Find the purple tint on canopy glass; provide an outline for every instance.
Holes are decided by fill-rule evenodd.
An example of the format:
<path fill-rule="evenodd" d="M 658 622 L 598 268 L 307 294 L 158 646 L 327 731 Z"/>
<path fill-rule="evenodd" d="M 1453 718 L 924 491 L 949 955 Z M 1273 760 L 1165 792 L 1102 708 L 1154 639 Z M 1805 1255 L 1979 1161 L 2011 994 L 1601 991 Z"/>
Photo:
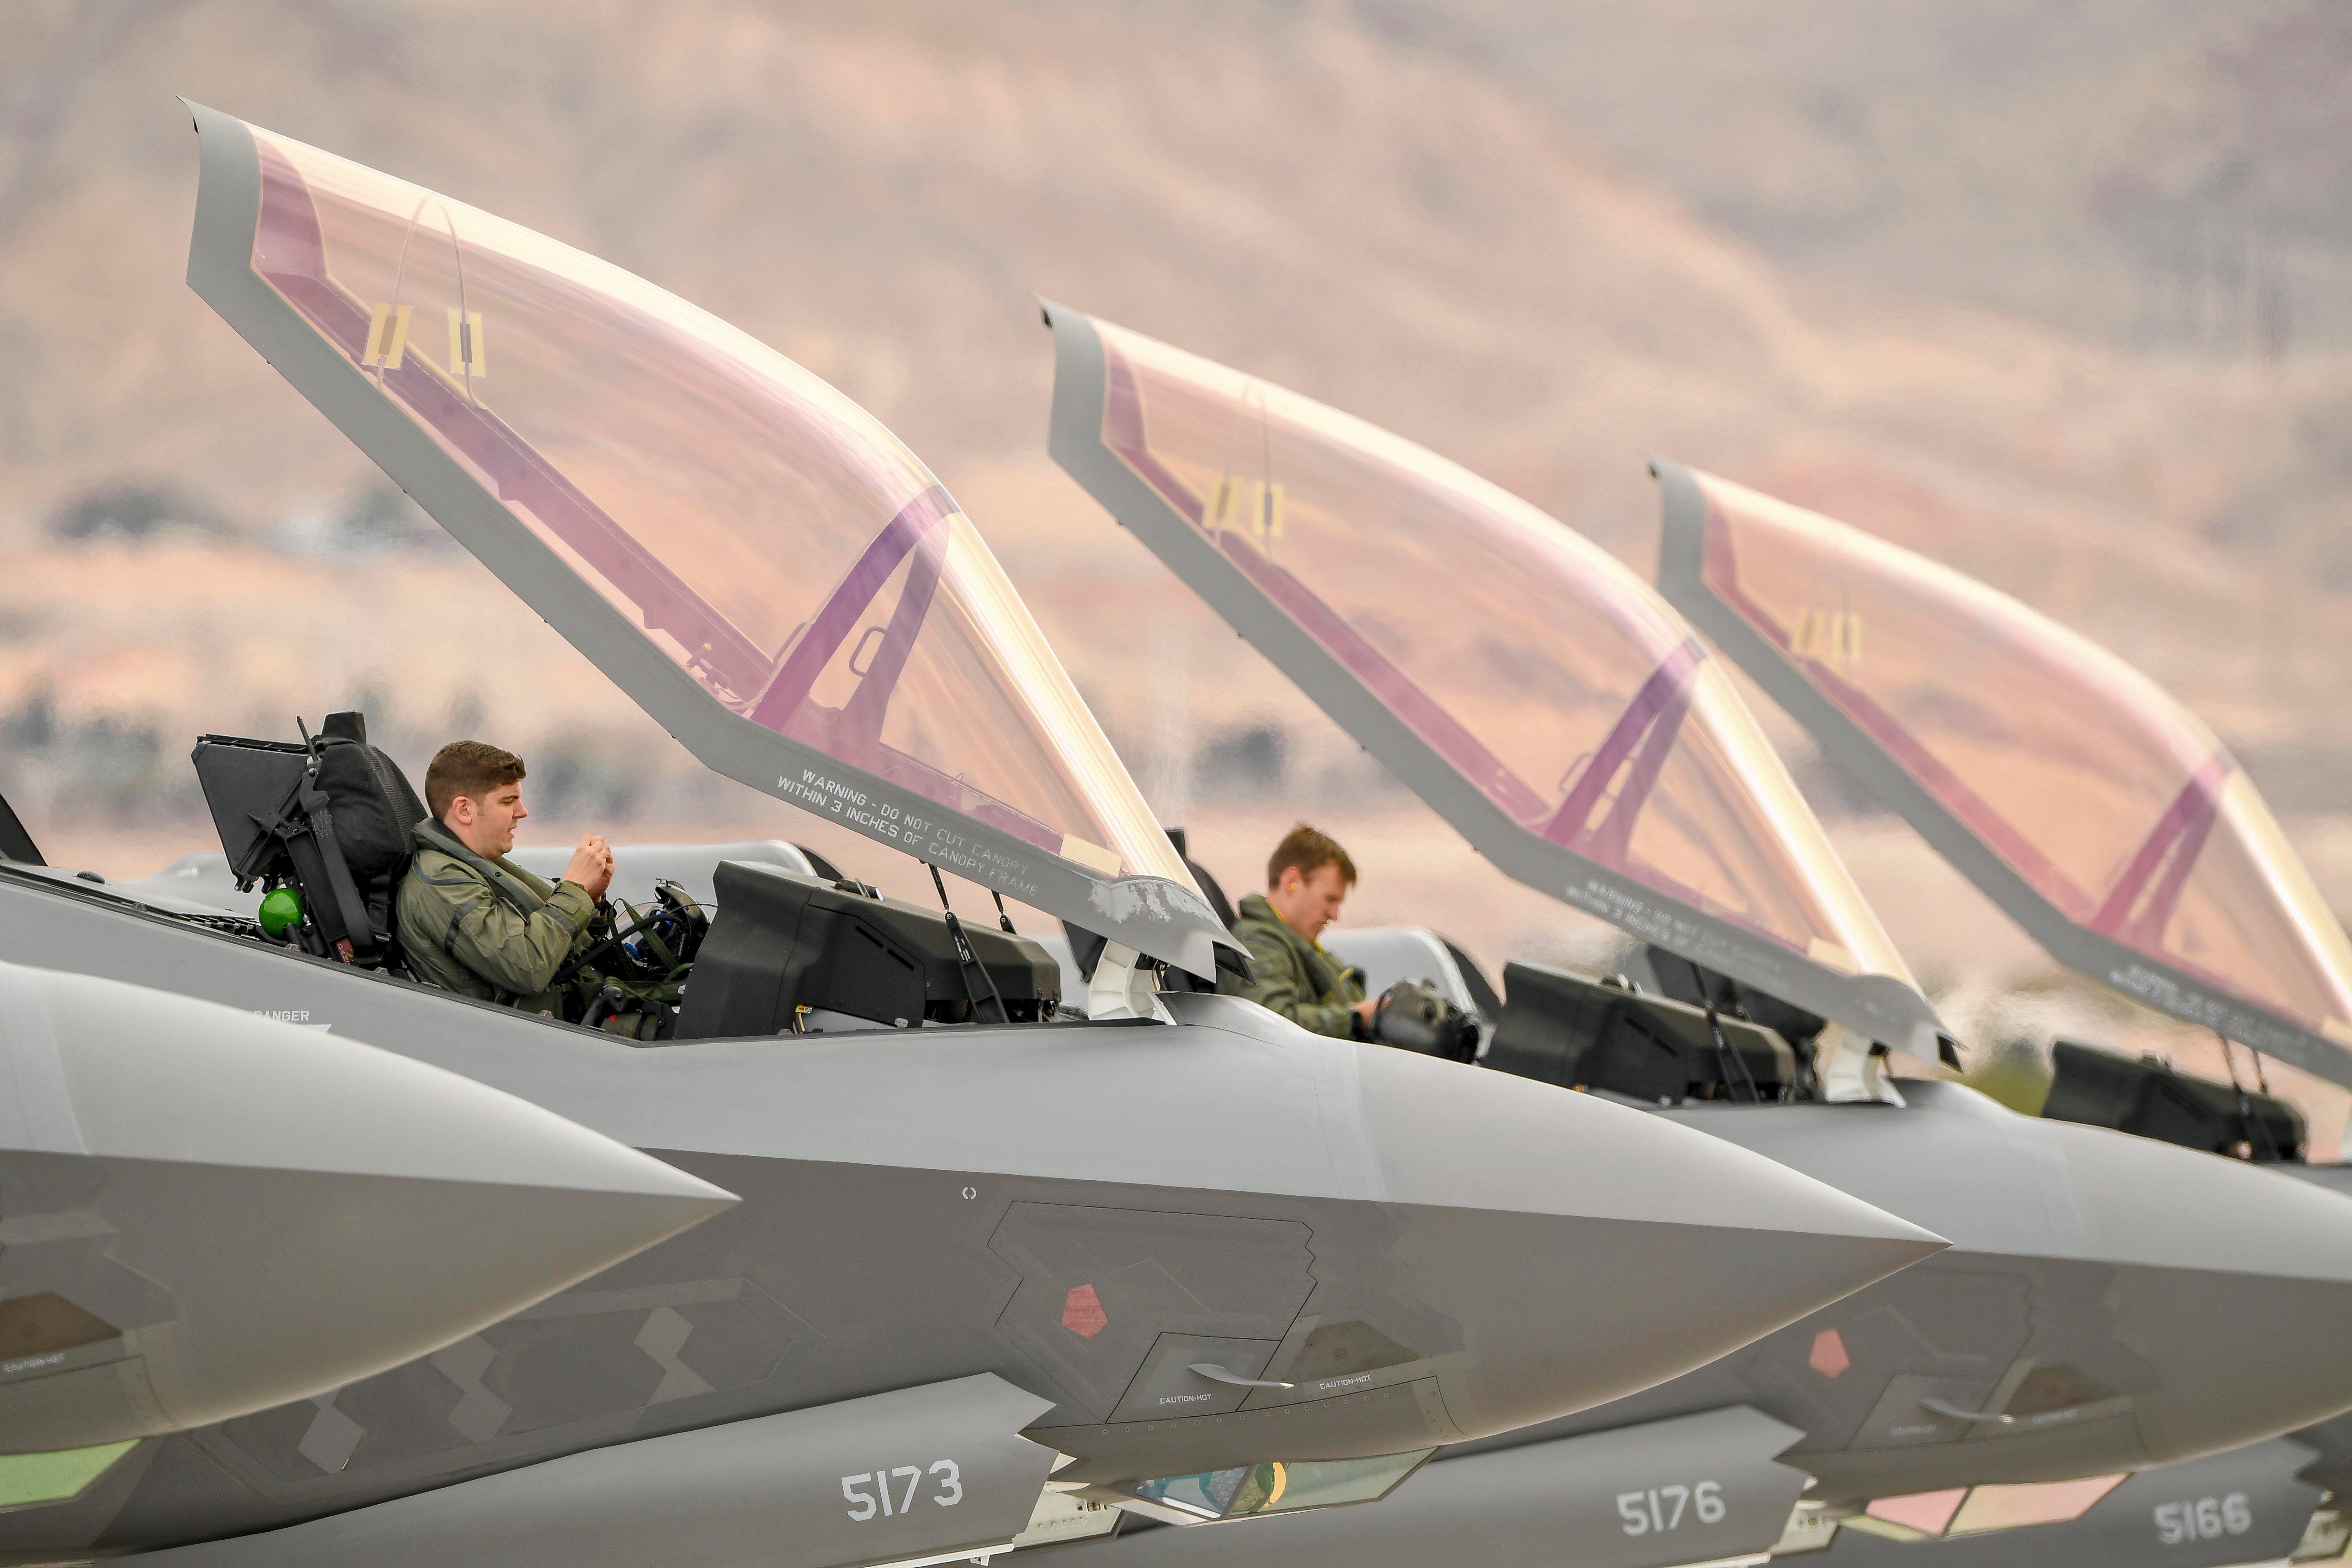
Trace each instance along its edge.
<path fill-rule="evenodd" d="M 1910 977 L 1748 714 L 1685 624 L 1622 564 L 1526 503 L 1424 450 L 1316 403 L 1098 321 L 1107 374 L 1103 444 L 1431 748 L 1528 832 L 1833 969 Z"/>
<path fill-rule="evenodd" d="M 2352 1049 L 2352 948 L 2242 769 L 2200 721 L 2145 677 L 2090 641 L 1976 581 L 1844 524 L 1703 474 L 1696 476 L 1707 505 L 1702 571 L 1707 586 L 2006 865 L 2074 923 Z"/>
<path fill-rule="evenodd" d="M 782 355 L 652 285 L 523 227 L 257 129 L 263 194 L 253 254 L 254 270 L 552 552 L 727 710 L 1092 869 L 1192 880 L 981 537 L 921 462 L 863 409 Z"/>

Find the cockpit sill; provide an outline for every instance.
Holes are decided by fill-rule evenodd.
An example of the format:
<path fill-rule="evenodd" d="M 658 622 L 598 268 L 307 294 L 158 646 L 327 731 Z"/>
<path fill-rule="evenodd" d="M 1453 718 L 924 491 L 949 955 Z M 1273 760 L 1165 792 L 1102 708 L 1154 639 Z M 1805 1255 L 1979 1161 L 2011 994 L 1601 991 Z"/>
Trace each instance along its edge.
<path fill-rule="evenodd" d="M 142 889 L 135 894 L 92 873 L 0 859 L 0 888 L 10 884 L 248 950 L 256 949 L 318 971 L 407 991 L 428 991 L 436 1001 L 505 1016 L 583 1039 L 667 1050 L 776 1044 L 790 1040 L 903 1036 L 916 1029 L 950 1029 L 983 1036 L 1087 1025 L 1093 1026 L 1190 1025 L 1238 1033 L 1277 1046 L 1293 1036 L 1294 1027 L 1250 1001 L 1181 988 L 1156 992 L 1150 1013 L 1097 1019 L 1066 1002 L 1036 1019 L 994 1020 L 911 1018 L 900 1023 L 816 1010 L 803 1014 L 801 1028 L 767 1035 L 734 1034 L 691 1039 L 635 1040 L 554 1016 L 519 1014 L 494 1002 L 443 991 L 383 970 L 350 965 L 268 937 L 255 921 L 234 910 Z M 1735 1091 L 1721 1099 L 1690 1097 L 1669 1109 L 1692 1110 L 1745 1109 L 1811 1102 L 1811 1095 L 1741 1099 Z M 1658 1101 L 1601 1085 L 1579 1084 L 1577 1089 L 1632 1109 L 1654 1112 L 1664 1108 Z M 331 1030 L 336 1020 L 316 1006 L 302 1009 L 299 1024 Z"/>
<path fill-rule="evenodd" d="M 795 1037 L 790 1031 L 773 1036 L 733 1036 L 686 1040 L 635 1040 L 552 1016 L 521 1014 L 491 1001 L 440 990 L 385 971 L 352 965 L 267 937 L 257 921 L 228 910 L 215 910 L 187 900 L 151 894 L 131 895 L 89 873 L 0 859 L 0 886 L 11 884 L 246 949 L 254 949 L 324 972 L 403 990 L 425 992 L 441 1001 L 505 1017 L 522 1017 L 531 1024 L 603 1043 L 665 1049 L 765 1043 Z M 903 1025 L 837 1015 L 840 1023 L 807 1027 L 799 1037 L 904 1035 L 914 1029 L 953 1029 L 982 1034 L 1071 1026 L 1158 1026 L 1181 1021 L 1166 1013 L 1089 1020 L 1084 1013 L 1064 1005 L 1050 1017 L 1010 1022 L 913 1019 Z M 315 1009 L 288 1009 L 305 1013 L 298 1021 L 318 1028 L 332 1028 L 332 1019 L 318 1019 Z"/>

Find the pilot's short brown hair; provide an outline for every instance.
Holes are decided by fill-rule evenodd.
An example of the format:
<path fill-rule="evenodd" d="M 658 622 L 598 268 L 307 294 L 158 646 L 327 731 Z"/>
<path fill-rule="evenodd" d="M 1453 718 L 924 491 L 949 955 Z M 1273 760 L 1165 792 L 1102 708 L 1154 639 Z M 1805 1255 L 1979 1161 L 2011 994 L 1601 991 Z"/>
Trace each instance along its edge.
<path fill-rule="evenodd" d="M 1281 840 L 1267 862 L 1267 885 L 1270 890 L 1279 885 L 1284 870 L 1296 867 L 1304 878 L 1310 878 L 1325 865 L 1337 864 L 1347 885 L 1351 886 L 1358 880 L 1357 868 L 1342 847 L 1326 834 L 1300 822 Z"/>
<path fill-rule="evenodd" d="M 499 786 L 521 781 L 527 775 L 524 763 L 516 755 L 486 742 L 469 740 L 449 742 L 435 754 L 425 773 L 425 795 L 429 812 L 436 821 L 445 820 L 455 799 L 463 796 L 479 801 Z"/>

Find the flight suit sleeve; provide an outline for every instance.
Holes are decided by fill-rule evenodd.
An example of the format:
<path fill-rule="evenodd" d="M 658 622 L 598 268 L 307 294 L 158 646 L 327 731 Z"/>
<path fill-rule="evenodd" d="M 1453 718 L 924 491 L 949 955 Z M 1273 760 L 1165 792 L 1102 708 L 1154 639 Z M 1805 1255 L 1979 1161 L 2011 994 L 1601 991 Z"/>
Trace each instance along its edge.
<path fill-rule="evenodd" d="M 447 935 L 447 950 L 462 965 L 507 993 L 522 995 L 546 990 L 594 916 L 594 903 L 583 887 L 569 880 L 560 883 L 541 911 L 526 916 L 478 883 L 459 900 Z"/>
<path fill-rule="evenodd" d="M 1352 1038 L 1352 1013 L 1349 1007 L 1323 1002 L 1310 992 L 1294 955 L 1279 934 L 1245 930 L 1241 934 L 1251 953 L 1254 980 L 1238 993 L 1317 1034 L 1341 1038 Z"/>

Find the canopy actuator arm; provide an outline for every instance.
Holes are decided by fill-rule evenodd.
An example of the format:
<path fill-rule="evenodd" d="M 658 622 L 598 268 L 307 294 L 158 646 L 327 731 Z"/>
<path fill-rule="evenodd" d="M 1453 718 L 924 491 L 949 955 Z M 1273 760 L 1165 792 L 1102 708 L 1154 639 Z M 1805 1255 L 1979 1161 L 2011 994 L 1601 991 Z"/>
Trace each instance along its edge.
<path fill-rule="evenodd" d="M 950 906 L 942 876 L 936 865 L 926 862 L 943 906 L 945 921 L 958 955 L 960 971 L 968 1003 L 975 1018 L 981 1011 L 981 999 L 971 977 L 977 972 L 996 1010 L 998 1023 L 1010 1023 L 1009 1011 L 993 977 L 987 966 L 982 963 L 971 945 L 961 921 Z M 1009 919 L 1005 921 L 1005 929 L 1011 930 Z"/>

